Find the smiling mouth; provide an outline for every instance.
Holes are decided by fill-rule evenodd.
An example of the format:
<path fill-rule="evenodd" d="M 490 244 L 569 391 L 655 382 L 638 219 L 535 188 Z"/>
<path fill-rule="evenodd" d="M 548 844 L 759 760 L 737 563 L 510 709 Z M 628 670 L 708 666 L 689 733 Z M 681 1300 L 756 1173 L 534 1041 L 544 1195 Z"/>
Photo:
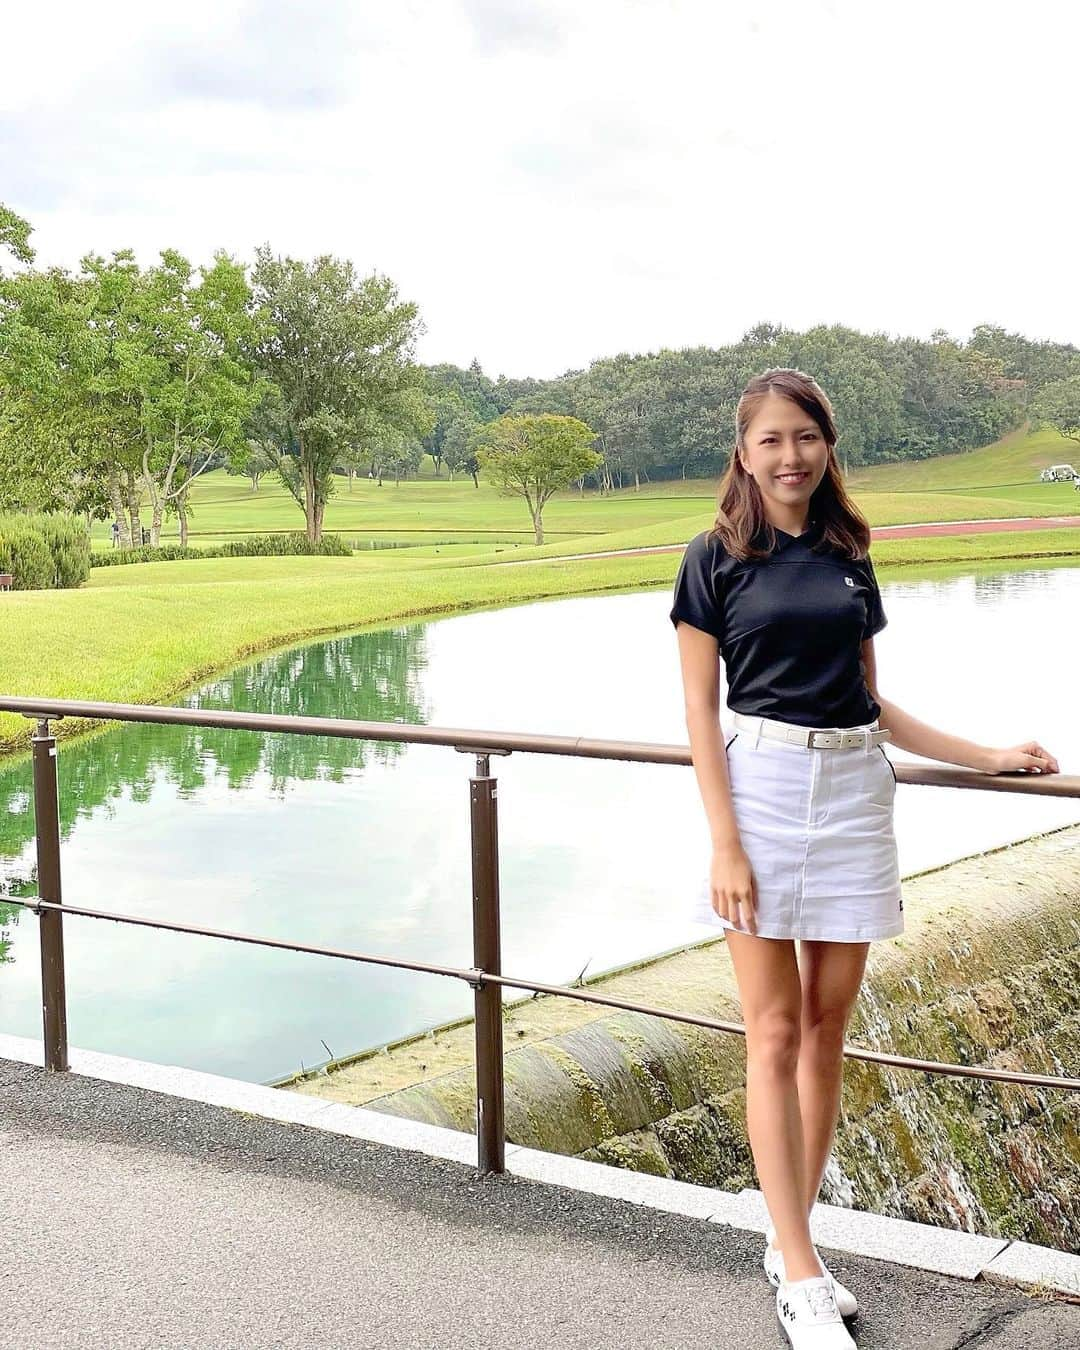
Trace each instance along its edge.
<path fill-rule="evenodd" d="M 777 481 L 790 484 L 797 484 L 809 477 L 808 472 L 801 472 L 792 474 L 776 475 Z"/>

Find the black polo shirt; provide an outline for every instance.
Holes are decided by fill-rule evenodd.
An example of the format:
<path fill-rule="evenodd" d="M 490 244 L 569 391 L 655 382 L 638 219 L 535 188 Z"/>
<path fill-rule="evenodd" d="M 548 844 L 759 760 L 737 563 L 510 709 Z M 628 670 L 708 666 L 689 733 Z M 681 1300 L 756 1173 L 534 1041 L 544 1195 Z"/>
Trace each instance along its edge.
<path fill-rule="evenodd" d="M 812 545 L 820 540 L 820 526 L 813 524 L 799 537 L 776 529 L 776 546 L 767 558 L 739 561 L 726 552 L 718 539 L 703 531 L 688 543 L 676 578 L 670 618 L 676 627 L 681 620 L 716 637 L 727 674 L 729 709 L 810 727 L 853 726 L 873 721 L 882 711 L 867 689 L 859 644 L 887 624 L 871 559 L 852 560 L 832 549 L 814 552 Z M 767 545 L 764 529 L 756 542 Z"/>

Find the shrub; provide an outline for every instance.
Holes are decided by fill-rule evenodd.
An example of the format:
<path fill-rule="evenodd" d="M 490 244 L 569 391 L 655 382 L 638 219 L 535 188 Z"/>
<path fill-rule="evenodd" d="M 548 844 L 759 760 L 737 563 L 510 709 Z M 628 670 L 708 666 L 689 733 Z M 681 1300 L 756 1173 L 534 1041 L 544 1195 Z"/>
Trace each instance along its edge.
<path fill-rule="evenodd" d="M 0 523 L 0 570 L 13 576 L 12 587 L 17 590 L 44 589 L 51 586 L 55 572 L 52 554 L 41 532 L 19 523 L 6 520 Z"/>
<path fill-rule="evenodd" d="M 58 515 L 0 515 L 0 572 L 12 573 L 14 589 L 44 589 L 77 587 L 85 581 L 89 571 L 90 550 L 88 534 L 82 522 L 76 516 Z"/>
<path fill-rule="evenodd" d="M 153 547 L 112 550 L 91 554 L 90 565 L 94 567 L 203 558 L 310 555 L 329 556 L 351 556 L 352 551 L 348 544 L 337 535 L 326 535 L 317 543 L 312 543 L 303 532 L 258 536 L 225 544 L 199 549 L 170 544 Z"/>
<path fill-rule="evenodd" d="M 213 556 L 210 551 L 182 547 L 178 545 L 162 545 L 156 548 L 148 546 L 122 549 L 112 549 L 106 552 L 96 551 L 91 554 L 90 564 L 92 568 L 148 562 L 171 561 L 182 559 Z"/>
<path fill-rule="evenodd" d="M 89 534 L 82 521 L 74 516 L 57 514 L 38 517 L 44 536 L 52 554 L 55 570 L 55 587 L 61 589 L 78 587 L 85 582 L 89 574 L 91 549 Z"/>
<path fill-rule="evenodd" d="M 294 532 L 286 534 L 259 536 L 222 545 L 220 556 L 230 557 L 247 556 L 280 556 L 295 555 L 350 556 L 351 550 L 347 543 L 336 534 L 326 535 L 317 543 L 310 541 L 305 533 Z"/>

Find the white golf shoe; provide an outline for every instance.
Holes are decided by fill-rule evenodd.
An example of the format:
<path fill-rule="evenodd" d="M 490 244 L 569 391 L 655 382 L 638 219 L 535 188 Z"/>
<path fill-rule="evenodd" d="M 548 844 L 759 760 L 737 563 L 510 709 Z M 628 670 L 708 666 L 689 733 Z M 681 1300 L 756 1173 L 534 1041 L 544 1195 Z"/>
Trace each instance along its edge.
<path fill-rule="evenodd" d="M 766 1232 L 766 1246 L 763 1261 L 764 1270 L 773 1288 L 778 1288 L 785 1277 L 785 1271 L 783 1254 L 774 1244 L 776 1235 L 775 1227 L 770 1225 Z M 819 1253 L 817 1254 L 827 1277 L 831 1281 L 838 1309 L 842 1317 L 850 1316 L 858 1310 L 857 1297 L 830 1273 Z"/>
<path fill-rule="evenodd" d="M 844 1324 L 835 1299 L 832 1282 L 828 1276 L 815 1276 L 791 1282 L 783 1280 L 776 1292 L 776 1307 L 778 1320 L 793 1350 L 856 1350 L 856 1344 Z"/>

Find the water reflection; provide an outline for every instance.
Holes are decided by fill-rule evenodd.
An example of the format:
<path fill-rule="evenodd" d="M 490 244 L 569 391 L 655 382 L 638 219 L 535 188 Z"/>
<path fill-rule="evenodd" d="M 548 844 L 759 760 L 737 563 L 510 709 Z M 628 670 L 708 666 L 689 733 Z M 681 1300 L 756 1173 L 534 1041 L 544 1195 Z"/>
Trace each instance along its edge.
<path fill-rule="evenodd" d="M 450 964 L 471 965 L 468 779 L 476 760 L 446 748 L 191 728 L 127 725 L 59 750 L 64 881 L 68 902 Z M 351 635 L 272 656 L 222 676 L 182 702 L 187 706 L 685 743 L 682 702 L 667 590 L 551 601 Z M 71 918 L 67 923 L 70 1032 L 73 1044 L 262 1079 L 469 1011 L 471 991 L 457 982 Z M 677 768 L 515 755 L 498 759 L 505 970 L 560 982 L 708 935 L 686 917 L 707 862 L 707 832 L 692 772 Z M 1066 773 L 1080 769 L 1080 726 L 1073 710 L 1080 567 L 921 572 L 883 586 L 889 625 L 876 639 L 881 689 L 915 716 L 970 739 L 1005 745 L 1035 735 L 1057 754 Z M 1080 818 L 1078 803 L 918 787 L 899 791 L 896 820 L 905 874 Z M 0 1031 L 39 1035 L 37 924 L 0 901 Z M 34 889 L 29 760 L 0 767 L 0 876 L 10 893 Z"/>

